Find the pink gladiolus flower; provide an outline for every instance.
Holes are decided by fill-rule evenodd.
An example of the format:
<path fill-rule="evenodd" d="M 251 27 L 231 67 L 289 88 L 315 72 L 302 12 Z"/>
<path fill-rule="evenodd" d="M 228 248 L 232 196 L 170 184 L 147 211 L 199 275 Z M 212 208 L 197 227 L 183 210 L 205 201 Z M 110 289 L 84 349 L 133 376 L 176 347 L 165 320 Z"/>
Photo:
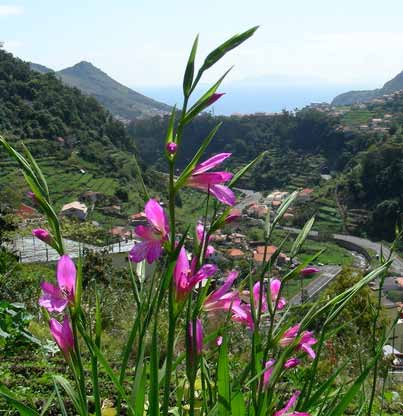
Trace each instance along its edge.
<path fill-rule="evenodd" d="M 305 412 L 297 412 L 299 411 L 290 412 L 290 410 L 295 404 L 298 399 L 298 398 L 301 393 L 300 391 L 296 391 L 292 396 L 283 409 L 279 410 L 274 413 L 274 416 L 310 416 L 310 414 Z"/>
<path fill-rule="evenodd" d="M 294 326 L 285 331 L 281 338 L 279 342 L 280 347 L 285 347 L 293 343 L 300 329 L 300 324 L 298 324 Z"/>
<path fill-rule="evenodd" d="M 57 264 L 57 277 L 58 287 L 48 282 L 42 282 L 41 286 L 42 290 L 42 295 L 39 300 L 39 305 L 46 308 L 50 312 L 62 312 L 69 303 L 74 304 L 76 281 L 76 269 L 74 264 L 68 255 L 62 255 Z"/>
<path fill-rule="evenodd" d="M 235 195 L 232 190 L 222 184 L 230 180 L 233 176 L 233 174 L 228 172 L 206 172 L 221 163 L 231 155 L 231 153 L 222 153 L 214 156 L 196 166 L 191 175 L 187 180 L 187 185 L 194 188 L 207 192 L 209 192 L 221 202 L 227 205 L 233 206 L 236 200 Z"/>
<path fill-rule="evenodd" d="M 173 142 L 169 142 L 168 144 L 167 142 L 166 148 L 167 152 L 172 155 L 173 154 L 175 154 L 177 149 L 177 144 Z"/>
<path fill-rule="evenodd" d="M 286 369 L 290 369 L 295 367 L 300 364 L 300 360 L 297 358 L 290 358 L 285 362 L 284 367 Z"/>
<path fill-rule="evenodd" d="M 48 231 L 44 229 L 39 228 L 37 229 L 33 229 L 32 231 L 32 235 L 39 239 L 47 244 L 51 244 L 52 240 L 52 237 Z"/>
<path fill-rule="evenodd" d="M 219 99 L 224 95 L 226 94 L 224 93 L 214 93 L 207 102 L 207 106 L 209 106 L 211 105 Z"/>
<path fill-rule="evenodd" d="M 174 270 L 174 276 L 176 296 L 176 301 L 183 301 L 191 291 L 195 285 L 201 281 L 210 277 L 216 273 L 218 269 L 216 265 L 208 264 L 204 265 L 195 273 L 193 273 L 191 268 L 189 262 L 186 251 L 184 247 L 182 247 L 179 254 Z"/>
<path fill-rule="evenodd" d="M 265 370 L 263 376 L 263 387 L 264 389 L 268 387 L 268 384 L 273 371 L 273 368 L 272 368 L 276 361 L 274 359 L 270 359 L 272 360 L 267 361 L 265 365 Z"/>
<path fill-rule="evenodd" d="M 300 271 L 300 273 L 304 276 L 309 276 L 314 274 L 320 272 L 320 269 L 319 269 L 315 267 L 307 267 Z"/>
<path fill-rule="evenodd" d="M 217 346 L 221 346 L 223 341 L 223 337 L 222 336 L 218 336 L 216 339 L 216 344 Z"/>
<path fill-rule="evenodd" d="M 236 311 L 240 304 L 238 297 L 238 292 L 234 291 L 229 291 L 233 283 L 238 276 L 238 272 L 232 271 L 228 276 L 223 285 L 219 288 L 211 293 L 205 300 L 203 308 L 207 312 L 211 312 L 220 310 L 229 311 L 234 306 Z"/>
<path fill-rule="evenodd" d="M 70 352 L 74 347 L 74 342 L 73 335 L 69 320 L 66 314 L 62 324 L 54 318 L 50 319 L 49 324 L 51 333 L 54 339 L 58 345 L 60 349 L 67 358 Z"/>
<path fill-rule="evenodd" d="M 201 354 L 203 347 L 203 332 L 202 323 L 200 319 L 195 320 L 195 325 L 193 325 L 193 322 L 189 322 L 188 327 L 188 332 L 190 348 L 190 353 L 193 358 L 196 354 L 196 356 Z M 195 346 L 195 351 L 194 349 Z"/>
<path fill-rule="evenodd" d="M 140 243 L 137 243 L 131 250 L 129 254 L 129 260 L 138 263 L 145 259 L 150 264 L 158 258 L 159 258 L 162 252 L 162 246 L 165 241 L 167 241 L 169 232 L 169 225 L 167 217 L 163 209 L 157 201 L 153 199 L 150 199 L 145 206 L 145 214 L 150 225 L 146 226 L 140 225 L 135 228 L 135 233 L 144 240 Z"/>
<path fill-rule="evenodd" d="M 206 236 L 203 224 L 199 223 L 198 224 L 196 227 L 196 235 L 199 245 L 202 245 L 204 239 L 205 241 L 206 237 Z M 205 254 L 207 258 L 214 254 L 215 250 L 213 246 L 209 245 L 207 245 Z"/>
<path fill-rule="evenodd" d="M 298 345 L 297 350 L 302 350 L 308 354 L 311 358 L 311 359 L 315 359 L 316 355 L 315 351 L 312 349 L 311 345 L 313 345 L 317 343 L 317 339 L 312 336 L 314 332 L 310 331 L 304 331 Z"/>
<path fill-rule="evenodd" d="M 270 284 L 270 293 L 273 306 L 275 306 L 277 301 L 277 308 L 278 310 L 282 310 L 285 306 L 287 302 L 286 301 L 284 297 L 278 298 L 281 286 L 281 281 L 277 279 L 271 279 Z"/>
<path fill-rule="evenodd" d="M 314 359 L 316 355 L 314 351 L 311 346 L 317 343 L 317 340 L 312 336 L 313 332 L 309 331 L 305 331 L 301 333 L 301 337 L 295 350 L 301 350 L 305 352 L 313 359 Z M 282 336 L 279 342 L 279 346 L 283 347 L 287 346 L 293 343 L 300 329 L 300 324 L 297 324 L 286 331 Z"/>

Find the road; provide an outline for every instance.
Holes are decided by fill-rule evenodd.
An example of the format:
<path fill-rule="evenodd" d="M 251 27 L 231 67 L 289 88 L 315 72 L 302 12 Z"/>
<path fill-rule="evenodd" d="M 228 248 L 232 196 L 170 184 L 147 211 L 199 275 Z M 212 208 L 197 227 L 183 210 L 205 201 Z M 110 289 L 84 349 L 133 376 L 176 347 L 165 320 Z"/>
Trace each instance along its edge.
<path fill-rule="evenodd" d="M 350 242 L 359 246 L 367 250 L 374 250 L 379 256 L 382 248 L 385 257 L 388 258 L 390 255 L 390 248 L 377 242 L 373 242 L 369 240 L 362 238 L 354 236 L 339 234 L 334 234 L 333 236 L 334 238 Z M 393 261 L 391 269 L 395 272 L 403 276 L 403 260 L 396 255 L 392 255 Z"/>
<path fill-rule="evenodd" d="M 342 270 L 342 266 L 330 265 L 320 267 L 320 275 L 304 287 L 304 294 L 305 298 L 304 301 L 308 300 L 314 297 L 330 283 Z M 290 299 L 289 303 L 292 305 L 297 305 L 302 303 L 301 292 Z"/>

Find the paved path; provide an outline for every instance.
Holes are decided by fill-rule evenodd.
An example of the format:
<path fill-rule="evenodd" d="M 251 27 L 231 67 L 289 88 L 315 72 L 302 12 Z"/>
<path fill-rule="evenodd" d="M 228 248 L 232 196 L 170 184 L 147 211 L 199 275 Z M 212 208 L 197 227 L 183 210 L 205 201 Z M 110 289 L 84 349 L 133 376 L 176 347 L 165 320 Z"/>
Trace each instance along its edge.
<path fill-rule="evenodd" d="M 13 248 L 19 257 L 22 263 L 27 263 L 55 261 L 59 258 L 58 253 L 43 242 L 33 237 L 22 237 L 14 241 Z M 99 251 L 106 250 L 110 253 L 122 253 L 129 252 L 137 240 L 130 240 L 101 247 L 75 241 L 64 239 L 66 250 L 72 258 L 77 258 L 83 250 L 85 248 L 91 249 L 95 251 Z"/>
<path fill-rule="evenodd" d="M 355 244 L 365 249 L 373 250 L 379 255 L 381 251 L 381 247 L 385 257 L 388 258 L 390 254 L 390 248 L 377 242 L 373 242 L 369 240 L 362 238 L 348 235 L 338 234 L 333 235 L 334 238 L 350 242 Z M 391 269 L 397 273 L 403 276 L 403 260 L 395 254 L 392 256 L 393 260 Z"/>
<path fill-rule="evenodd" d="M 320 267 L 320 273 L 318 277 L 317 277 L 303 288 L 304 295 L 304 301 L 311 299 L 317 295 L 321 291 L 342 271 L 342 266 L 329 265 Z M 297 305 L 302 304 L 301 293 L 299 293 L 289 300 L 290 305 Z"/>

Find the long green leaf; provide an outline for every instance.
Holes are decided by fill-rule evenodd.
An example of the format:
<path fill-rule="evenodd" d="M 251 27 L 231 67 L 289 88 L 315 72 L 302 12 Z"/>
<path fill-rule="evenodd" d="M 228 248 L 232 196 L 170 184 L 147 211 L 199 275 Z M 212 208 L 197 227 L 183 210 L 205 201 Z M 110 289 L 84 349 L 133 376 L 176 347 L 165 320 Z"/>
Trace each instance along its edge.
<path fill-rule="evenodd" d="M 315 220 L 315 217 L 312 217 L 304 226 L 300 233 L 299 233 L 292 246 L 290 253 L 290 257 L 293 258 L 298 254 L 302 246 L 309 234 L 311 230 Z"/>
<path fill-rule="evenodd" d="M 177 180 L 175 184 L 175 191 L 178 191 L 183 185 L 194 169 L 208 146 L 222 124 L 222 122 L 215 126 L 209 134 L 204 140 L 202 144 L 192 159 L 183 171 L 179 178 Z"/>
<path fill-rule="evenodd" d="M 226 41 L 210 53 L 206 58 L 202 66 L 199 71 L 201 73 L 208 69 L 224 56 L 227 53 L 241 44 L 253 35 L 259 26 L 256 26 L 240 34 L 235 35 Z"/>
<path fill-rule="evenodd" d="M 37 412 L 33 409 L 27 406 L 15 397 L 15 396 L 8 388 L 3 385 L 0 385 L 0 397 L 4 398 L 4 399 L 16 409 L 19 411 L 21 416 L 40 416 L 38 412 Z"/>
<path fill-rule="evenodd" d="M 86 414 L 86 410 L 82 408 L 80 401 L 79 395 L 78 394 L 73 388 L 68 380 L 63 377 L 59 375 L 54 375 L 56 376 L 53 376 L 54 381 L 60 385 L 69 397 L 71 400 L 77 412 L 81 415 L 85 416 Z"/>
<path fill-rule="evenodd" d="M 199 98 L 199 99 L 189 110 L 180 122 L 184 126 L 196 117 L 196 116 L 210 105 L 210 100 L 221 84 L 224 79 L 227 75 L 232 69 L 232 67 L 227 70 L 215 84 Z"/>
<path fill-rule="evenodd" d="M 184 76 L 183 85 L 183 92 L 185 97 L 189 97 L 192 88 L 194 73 L 194 65 L 198 44 L 199 35 L 197 35 L 194 41 L 190 55 L 187 64 Z"/>
<path fill-rule="evenodd" d="M 265 151 L 260 154 L 253 160 L 250 162 L 245 166 L 236 172 L 231 180 L 228 184 L 229 187 L 233 187 L 238 181 L 246 172 L 252 168 L 262 160 L 264 156 L 266 156 L 269 152 Z"/>
<path fill-rule="evenodd" d="M 222 344 L 220 347 L 218 362 L 217 374 L 217 378 L 218 406 L 218 415 L 231 415 L 231 398 L 230 377 L 229 372 L 228 355 L 227 336 L 228 335 L 224 334 Z"/>

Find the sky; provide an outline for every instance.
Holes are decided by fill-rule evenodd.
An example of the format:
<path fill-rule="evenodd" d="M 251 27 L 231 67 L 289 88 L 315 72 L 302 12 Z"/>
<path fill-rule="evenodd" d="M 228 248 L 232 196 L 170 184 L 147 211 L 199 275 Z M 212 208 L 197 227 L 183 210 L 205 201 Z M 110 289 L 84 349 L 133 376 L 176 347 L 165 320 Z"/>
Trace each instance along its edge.
<path fill-rule="evenodd" d="M 254 37 L 224 58 L 218 67 L 209 71 L 203 81 L 212 82 L 229 66 L 236 65 L 229 77 L 229 82 L 243 81 L 255 84 L 335 85 L 368 88 L 379 87 L 403 69 L 403 0 L 287 0 L 218 0 L 188 1 L 182 0 L 72 0 L 68 1 L 38 0 L 0 1 L 0 41 L 5 42 L 5 48 L 20 58 L 42 64 L 56 70 L 71 66 L 82 60 L 89 61 L 122 83 L 133 87 L 179 85 L 191 45 L 196 34 L 200 33 L 199 63 L 208 52 L 230 36 L 256 25 L 261 25 Z"/>

